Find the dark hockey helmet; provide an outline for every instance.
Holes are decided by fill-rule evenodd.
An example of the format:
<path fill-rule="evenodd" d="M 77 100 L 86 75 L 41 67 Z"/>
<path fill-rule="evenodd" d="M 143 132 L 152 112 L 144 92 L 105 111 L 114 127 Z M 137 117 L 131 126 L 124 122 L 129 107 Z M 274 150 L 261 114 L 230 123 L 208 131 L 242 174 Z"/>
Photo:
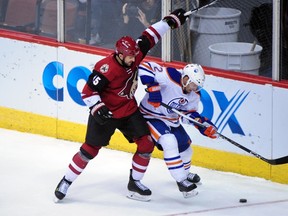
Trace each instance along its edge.
<path fill-rule="evenodd" d="M 138 45 L 134 39 L 129 36 L 122 36 L 116 43 L 116 53 L 119 54 L 123 54 L 124 58 L 127 56 L 135 56 L 139 53 L 140 49 L 139 49 Z"/>

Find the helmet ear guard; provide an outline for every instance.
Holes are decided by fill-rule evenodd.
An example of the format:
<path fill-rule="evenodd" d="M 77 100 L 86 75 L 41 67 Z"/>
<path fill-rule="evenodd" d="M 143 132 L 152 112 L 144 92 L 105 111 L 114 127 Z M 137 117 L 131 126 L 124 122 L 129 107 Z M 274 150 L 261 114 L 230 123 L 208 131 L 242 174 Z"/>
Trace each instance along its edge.
<path fill-rule="evenodd" d="M 117 41 L 115 46 L 116 48 L 116 53 L 118 54 L 122 54 L 124 58 L 127 56 L 135 56 L 139 53 L 140 49 L 139 49 L 138 45 L 134 39 L 129 36 L 123 36 Z"/>
<path fill-rule="evenodd" d="M 196 91 L 200 91 L 203 87 L 205 80 L 205 73 L 201 65 L 195 64 L 188 64 L 183 68 L 182 73 L 182 79 L 187 76 L 188 76 L 188 79 L 185 85 L 182 82 L 183 87 L 185 87 L 191 83 L 192 82 L 198 86 L 198 90 Z"/>

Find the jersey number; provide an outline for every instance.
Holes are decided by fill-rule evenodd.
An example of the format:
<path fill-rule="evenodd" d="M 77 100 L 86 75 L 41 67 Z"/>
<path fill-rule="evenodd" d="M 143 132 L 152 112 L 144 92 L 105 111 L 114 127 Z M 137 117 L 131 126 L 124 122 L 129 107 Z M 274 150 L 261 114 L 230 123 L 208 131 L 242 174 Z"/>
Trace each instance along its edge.
<path fill-rule="evenodd" d="M 101 79 L 99 76 L 95 76 L 93 79 L 93 85 L 97 86 L 99 82 Z"/>

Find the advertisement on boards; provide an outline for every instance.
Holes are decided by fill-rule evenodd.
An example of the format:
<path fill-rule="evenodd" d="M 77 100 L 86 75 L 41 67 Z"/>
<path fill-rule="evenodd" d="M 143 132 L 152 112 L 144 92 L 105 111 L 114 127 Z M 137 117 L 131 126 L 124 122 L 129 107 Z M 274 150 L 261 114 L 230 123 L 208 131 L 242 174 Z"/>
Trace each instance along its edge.
<path fill-rule="evenodd" d="M 95 63 L 104 57 L 70 50 L 64 47 L 53 47 L 1 38 L 0 44 L 7 44 L 5 51 L 0 51 L 2 57 L 1 82 L 1 97 L 0 106 L 38 114 L 80 124 L 86 124 L 89 110 L 84 104 L 81 98 L 81 91 Z M 287 90 L 277 89 L 270 85 L 262 85 L 207 75 L 204 87 L 201 91 L 201 100 L 199 113 L 212 120 L 218 128 L 219 132 L 240 143 L 252 150 L 268 158 L 284 156 L 288 151 L 284 144 L 284 130 L 282 135 L 275 138 L 275 128 L 279 129 L 278 134 L 284 129 L 273 122 L 274 111 L 283 112 L 288 105 L 280 106 L 281 100 L 275 104 L 274 95 L 280 95 L 287 99 Z M 192 126 L 186 124 L 186 128 L 194 143 L 205 147 L 243 154 L 247 153 L 223 140 L 212 140 L 203 136 Z M 139 102 L 145 92 L 140 83 L 135 97 Z M 277 140 L 276 146 L 273 139 Z M 273 156 L 271 150 L 273 148 Z"/>

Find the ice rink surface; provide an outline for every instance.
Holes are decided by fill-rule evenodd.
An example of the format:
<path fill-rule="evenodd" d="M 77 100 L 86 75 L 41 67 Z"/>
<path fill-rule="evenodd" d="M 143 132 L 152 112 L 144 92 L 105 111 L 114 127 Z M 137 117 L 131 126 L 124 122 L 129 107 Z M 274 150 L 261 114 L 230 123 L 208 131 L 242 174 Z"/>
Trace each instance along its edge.
<path fill-rule="evenodd" d="M 90 162 L 88 166 L 78 179 L 71 186 L 65 199 L 60 203 L 55 204 L 53 200 L 55 187 L 63 176 L 72 157 L 80 147 L 80 143 L 75 143 L 43 136 L 24 133 L 4 129 L 0 129 L 0 168 L 1 172 L 0 183 L 0 216 L 77 216 L 81 215 L 114 216 L 148 216 L 152 215 L 167 216 L 193 215 L 206 216 L 242 215 L 265 216 L 288 216 L 288 185 L 274 183 L 263 179 L 243 176 L 237 174 L 221 172 L 193 166 L 190 171 L 200 174 L 203 183 L 197 189 L 200 193 L 195 197 L 184 200 L 174 181 L 168 172 L 163 160 L 153 158 L 142 182 L 152 190 L 152 198 L 150 202 L 144 202 L 136 201 L 126 198 L 126 189 L 131 162 L 132 154 L 106 149 L 102 149 L 97 157 Z M 246 198 L 248 203 L 239 203 L 240 198 Z"/>

